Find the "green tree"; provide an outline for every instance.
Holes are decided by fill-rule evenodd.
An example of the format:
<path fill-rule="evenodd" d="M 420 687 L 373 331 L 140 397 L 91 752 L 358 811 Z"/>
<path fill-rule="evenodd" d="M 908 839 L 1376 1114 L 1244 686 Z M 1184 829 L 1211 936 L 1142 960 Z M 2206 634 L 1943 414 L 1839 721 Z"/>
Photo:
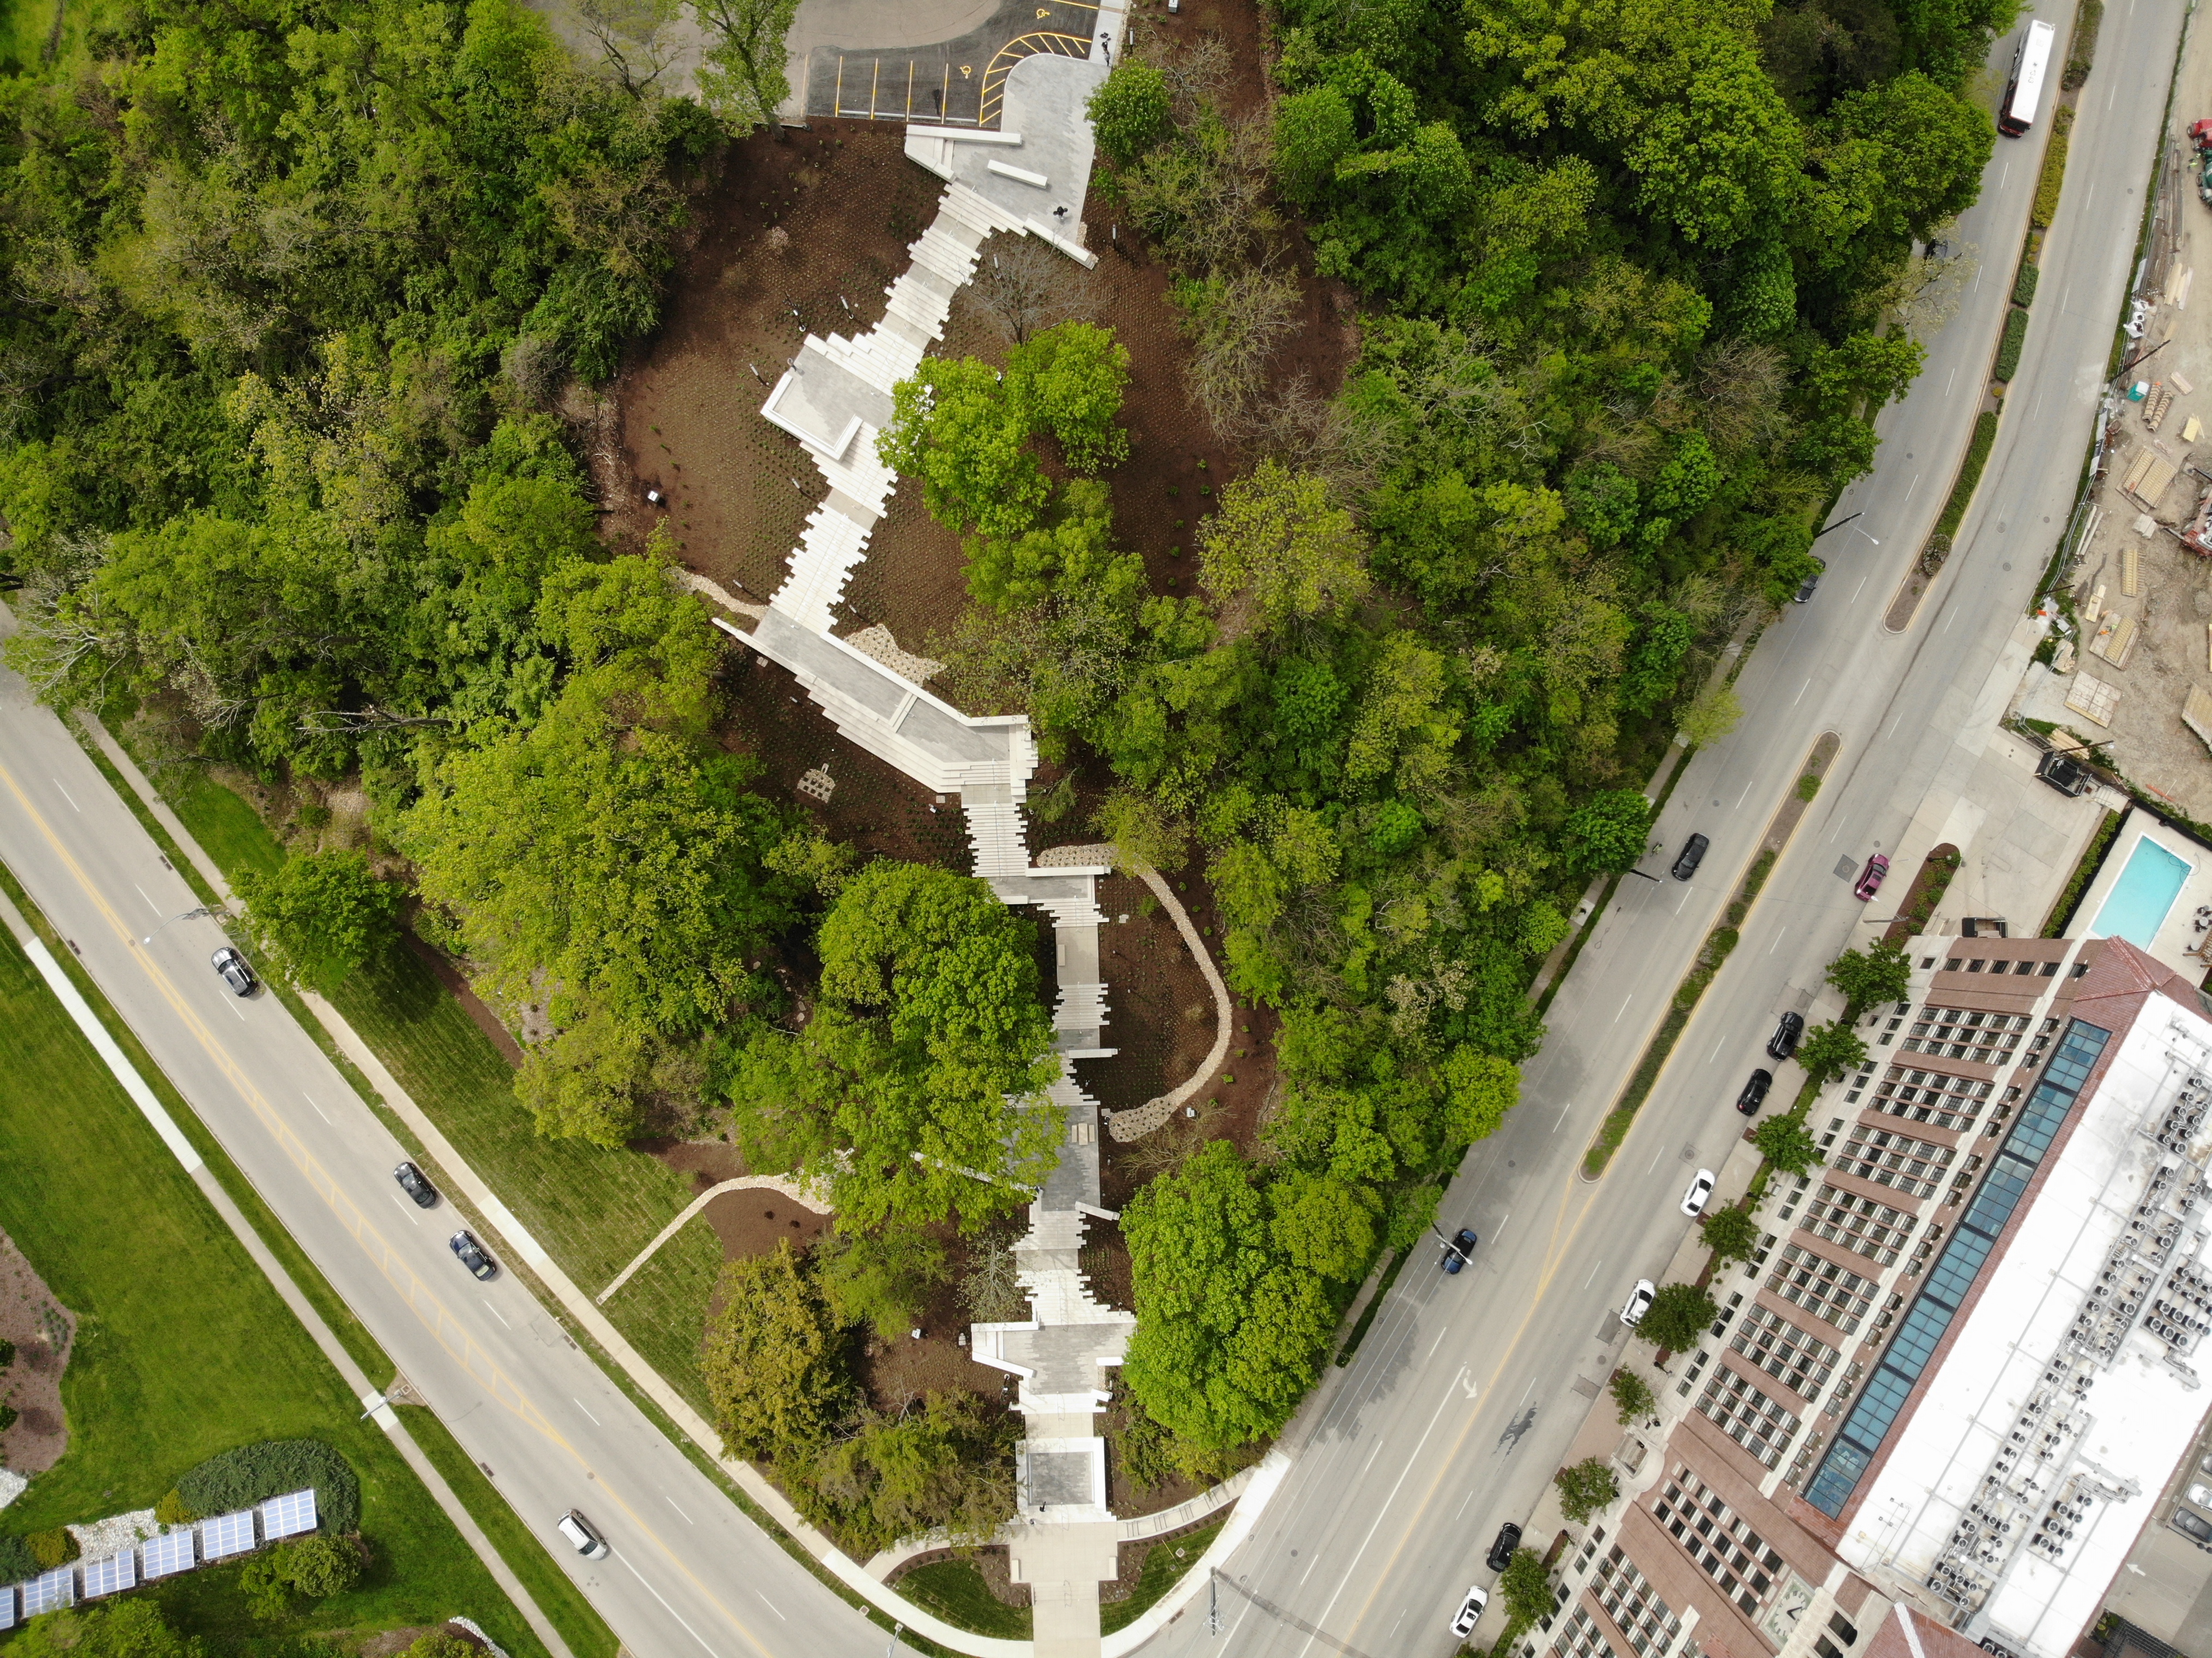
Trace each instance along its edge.
<path fill-rule="evenodd" d="M 831 1315 L 840 1325 L 868 1324 L 878 1340 L 888 1343 L 902 1339 L 919 1323 L 933 1288 L 945 1281 L 950 1271 L 945 1247 L 926 1233 L 895 1226 L 873 1232 L 851 1231 L 840 1227 L 817 1248 L 817 1277 Z"/>
<path fill-rule="evenodd" d="M 1880 1002 L 1905 999 L 1909 993 L 1911 962 L 1903 944 L 1880 940 L 1864 949 L 1849 948 L 1829 964 L 1825 975 L 1827 981 L 1846 996 L 1847 1005 L 1844 1023 L 1853 1023 L 1865 1008 Z"/>
<path fill-rule="evenodd" d="M 1682 714 L 1678 725 L 1681 737 L 1692 746 L 1706 746 L 1732 732 L 1742 715 L 1742 708 L 1732 688 L 1724 683 L 1714 684 L 1699 694 Z"/>
<path fill-rule="evenodd" d="M 932 1392 L 896 1415 L 870 1412 L 852 1434 L 821 1449 L 804 1467 L 787 1467 L 786 1478 L 801 1514 L 829 1528 L 848 1550 L 862 1558 L 908 1537 L 941 1528 L 958 1545 L 988 1542 L 1015 1513 L 1012 1449 L 1018 1432 L 1010 1416 L 988 1412 L 971 1392 Z"/>
<path fill-rule="evenodd" d="M 1215 1140 L 1174 1171 L 1143 1187 L 1123 1210 L 1121 1224 L 1131 1254 L 1137 1320 L 1122 1374 L 1134 1397 L 1154 1419 L 1199 1446 L 1226 1448 L 1271 1434 L 1282 1425 L 1314 1379 L 1335 1321 L 1334 1307 L 1317 1276 L 1276 1252 L 1267 1200 L 1233 1145 Z"/>
<path fill-rule="evenodd" d="M 702 1360 L 703 1378 L 726 1454 L 758 1461 L 811 1453 L 828 1440 L 849 1402 L 833 1321 L 819 1292 L 803 1272 L 800 1260 L 786 1242 L 771 1255 L 738 1256 L 726 1263 L 717 1291 L 719 1307 L 705 1327 Z"/>
<path fill-rule="evenodd" d="M 1619 1482 L 1610 1465 L 1602 1459 L 1592 1458 L 1559 1470 L 1553 1480 L 1560 1493 L 1563 1512 L 1571 1523 L 1581 1526 L 1619 1497 Z"/>
<path fill-rule="evenodd" d="M 291 976 L 308 988 L 327 994 L 365 963 L 382 954 L 398 938 L 396 918 L 403 893 L 398 885 L 378 879 L 360 851 L 335 851 L 293 855 L 272 874 L 242 870 L 237 884 L 256 929 Z"/>
<path fill-rule="evenodd" d="M 1786 1114 L 1769 1118 L 1758 1124 L 1752 1135 L 1755 1145 L 1769 1163 L 1782 1171 L 1794 1175 L 1803 1175 L 1823 1162 L 1818 1143 L 1798 1116 Z"/>
<path fill-rule="evenodd" d="M 792 96 L 786 70 L 787 34 L 798 7 L 798 0 L 690 0 L 691 8 L 707 40 L 697 77 L 702 100 L 734 136 L 742 136 L 761 126 L 777 125 L 779 109 Z"/>
<path fill-rule="evenodd" d="M 1718 1315 L 1718 1308 L 1707 1291 L 1695 1284 L 1677 1283 L 1662 1286 L 1636 1329 L 1637 1335 L 1664 1351 L 1683 1351 L 1693 1347 Z"/>
<path fill-rule="evenodd" d="M 619 1149 L 644 1130 L 644 1094 L 648 1085 L 655 1043 L 651 1030 L 602 1006 L 591 1008 L 575 1023 L 527 1049 L 513 1085 L 518 1100 L 533 1114 L 537 1132 L 549 1138 L 579 1139 L 609 1149 Z"/>
<path fill-rule="evenodd" d="M 1326 482 L 1313 474 L 1295 472 L 1272 457 L 1223 490 L 1219 511 L 1204 521 L 1200 532 L 1202 579 L 1209 591 L 1225 604 L 1244 598 L 1258 626 L 1268 629 L 1334 618 L 1369 590 L 1366 544 L 1349 512 L 1331 503 Z"/>
<path fill-rule="evenodd" d="M 1374 1191 L 1313 1170 L 1288 1170 L 1268 1183 L 1267 1195 L 1272 1216 L 1272 1242 L 1295 1266 L 1337 1283 L 1358 1280 L 1374 1257 L 1381 1238 L 1382 1201 Z"/>
<path fill-rule="evenodd" d="M 1062 1119 L 1042 1095 L 1058 1072 L 1048 1017 L 1041 1005 L 1030 923 L 1010 911 L 984 882 L 928 866 L 883 860 L 866 866 L 842 889 L 817 933 L 821 1002 L 799 1036 L 762 1028 L 740 1051 L 731 1086 L 738 1138 L 754 1169 L 797 1169 L 827 1187 L 843 1225 L 856 1230 L 936 1223 L 955 1213 L 969 1231 L 1026 1204 L 1053 1164 Z"/>
<path fill-rule="evenodd" d="M 1649 1385 L 1639 1374 L 1624 1366 L 1616 1370 L 1610 1380 L 1609 1391 L 1617 1408 L 1617 1420 L 1620 1425 L 1627 1426 L 1650 1416 L 1656 1409 L 1656 1400 Z"/>
<path fill-rule="evenodd" d="M 1313 202 L 1334 179 L 1338 166 L 1358 145 L 1354 112 L 1342 93 L 1335 88 L 1323 85 L 1285 98 L 1277 106 L 1274 131 L 1276 173 L 1286 194 L 1299 202 Z"/>
<path fill-rule="evenodd" d="M 1556 1606 L 1549 1575 L 1541 1556 L 1534 1549 L 1516 1548 L 1499 1579 L 1499 1588 L 1514 1623 L 1525 1627 L 1552 1613 Z"/>
<path fill-rule="evenodd" d="M 1631 788 L 1601 792 L 1568 817 L 1564 829 L 1576 847 L 1577 861 L 1583 867 L 1596 872 L 1623 872 L 1633 866 L 1646 853 L 1654 813 L 1653 803 L 1640 792 Z"/>
<path fill-rule="evenodd" d="M 1097 143 L 1109 161 L 1122 167 L 1133 164 L 1166 136 L 1171 127 L 1170 96 L 1164 75 L 1155 66 L 1125 58 L 1114 65 L 1107 78 L 1091 94 L 1085 106 Z"/>
<path fill-rule="evenodd" d="M 1757 1223 L 1749 1209 L 1731 1204 L 1708 1212 L 1700 1222 L 1703 1242 L 1722 1260 L 1748 1260 L 1755 1250 L 1760 1236 Z"/>
<path fill-rule="evenodd" d="M 204 1649 L 199 1643 L 167 1627 L 157 1602 L 149 1599 L 136 1597 L 58 1611 L 31 1620 L 9 1645 L 11 1658 L 198 1658 Z"/>
<path fill-rule="evenodd" d="M 1865 1062 L 1869 1050 L 1850 1023 L 1840 1019 L 1822 1023 L 1806 1031 L 1795 1055 L 1799 1064 L 1814 1081 L 1822 1083 L 1851 1071 Z"/>
<path fill-rule="evenodd" d="M 933 517 L 956 531 L 1010 542 L 1038 524 L 1051 494 L 1051 483 L 1026 444 L 1030 433 L 1012 406 L 998 371 L 977 359 L 924 358 L 913 377 L 894 386 L 894 420 L 878 437 L 878 453 L 886 467 L 922 480 L 925 506 Z"/>
<path fill-rule="evenodd" d="M 1442 1138 L 1449 1145 L 1462 1145 L 1486 1138 L 1502 1124 L 1504 1116 L 1518 1102 L 1521 1077 L 1517 1064 L 1462 1044 L 1454 1048 L 1442 1066 L 1448 1114 Z"/>
<path fill-rule="evenodd" d="M 1117 424 L 1128 380 L 1129 354 L 1109 329 L 1072 319 L 1040 331 L 1008 351 L 1006 383 L 1007 398 L 1016 415 L 1032 434 L 1048 432 L 1055 439 L 1070 469 L 1085 476 L 1126 459 L 1128 436 Z"/>

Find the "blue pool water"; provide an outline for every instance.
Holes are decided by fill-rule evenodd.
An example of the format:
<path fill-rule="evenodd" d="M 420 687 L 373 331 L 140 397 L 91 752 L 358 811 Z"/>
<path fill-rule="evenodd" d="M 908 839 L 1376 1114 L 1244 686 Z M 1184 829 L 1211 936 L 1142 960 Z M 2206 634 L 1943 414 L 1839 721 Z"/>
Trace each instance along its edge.
<path fill-rule="evenodd" d="M 2192 869 L 2190 864 L 2147 837 L 2139 840 L 2119 878 L 2111 890 L 2089 932 L 2097 936 L 2122 938 L 2147 950 Z"/>

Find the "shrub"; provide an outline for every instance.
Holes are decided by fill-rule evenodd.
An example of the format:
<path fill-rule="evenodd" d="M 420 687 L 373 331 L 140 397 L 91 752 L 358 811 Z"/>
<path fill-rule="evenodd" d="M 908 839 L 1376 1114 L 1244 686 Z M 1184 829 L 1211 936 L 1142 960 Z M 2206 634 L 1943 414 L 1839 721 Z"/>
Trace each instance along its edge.
<path fill-rule="evenodd" d="M 26 1540 L 37 1569 L 41 1571 L 50 1570 L 75 1560 L 81 1556 L 81 1546 L 73 1534 L 65 1528 L 58 1527 L 31 1533 Z"/>
<path fill-rule="evenodd" d="M 1818 775 L 1808 774 L 1801 776 L 1796 787 L 1797 797 L 1801 801 L 1810 802 L 1817 796 L 1822 780 Z"/>
<path fill-rule="evenodd" d="M 1516 1549 L 1499 1580 L 1499 1588 L 1514 1622 L 1525 1626 L 1553 1612 L 1555 1605 L 1549 1576 L 1541 1556 L 1533 1549 Z"/>
<path fill-rule="evenodd" d="M 155 1511 L 156 1521 L 165 1527 L 173 1527 L 191 1523 L 203 1517 L 185 1503 L 179 1492 L 173 1488 L 158 1501 Z"/>
<path fill-rule="evenodd" d="M 2046 228 L 2053 222 L 2061 192 L 2075 112 L 2071 106 L 2059 107 L 2053 113 L 2052 127 L 2033 204 L 2030 223 L 2038 229 Z"/>
<path fill-rule="evenodd" d="M 441 1628 L 424 1634 L 402 1655 L 402 1658 L 479 1658 L 480 1649 L 447 1629 Z"/>
<path fill-rule="evenodd" d="M 1993 371 L 1993 377 L 2000 382 L 2009 382 L 2016 372 L 2023 348 L 2029 313 L 2015 306 L 2008 311 Z"/>
<path fill-rule="evenodd" d="M 11 1406 L 0 1405 L 0 1432 L 4 1432 L 14 1425 L 19 1418 L 19 1413 L 16 1408 Z"/>
<path fill-rule="evenodd" d="M 2061 81 L 2063 89 L 2075 90 L 2084 84 L 2090 75 L 2103 9 L 2102 0 L 2080 0 L 2069 48 L 2069 55 Z"/>
<path fill-rule="evenodd" d="M 0 1535 L 0 1583 L 11 1583 L 35 1576 L 39 1569 L 35 1558 L 27 1542 L 21 1537 Z"/>
<path fill-rule="evenodd" d="M 280 1561 L 283 1577 L 292 1588 L 312 1599 L 321 1600 L 348 1592 L 358 1584 L 366 1568 L 361 1548 L 337 1536 L 319 1533 L 283 1543 L 272 1552 Z"/>
<path fill-rule="evenodd" d="M 1978 416 L 1968 450 L 1949 498 L 1936 525 L 1935 538 L 1943 541 L 1947 551 L 1950 538 L 1956 534 L 1993 447 L 1998 421 L 1997 412 L 1985 410 Z"/>
<path fill-rule="evenodd" d="M 2023 261 L 2017 276 L 2012 298 L 2014 304 L 2024 307 L 2032 304 L 2039 280 L 2039 266 L 2031 262 Z"/>
<path fill-rule="evenodd" d="M 1554 1479 L 1561 1497 L 1563 1512 L 1571 1523 L 1581 1525 L 1619 1497 L 1618 1481 L 1612 1468 L 1604 1460 L 1595 1457 L 1559 1470 Z"/>
<path fill-rule="evenodd" d="M 361 1501 L 358 1477 L 337 1451 L 319 1440 L 258 1442 L 210 1458 L 179 1478 L 173 1496 L 198 1515 L 215 1515 L 240 1509 L 277 1495 L 312 1486 L 315 1491 L 319 1522 L 333 1533 L 350 1533 L 360 1528 Z"/>
<path fill-rule="evenodd" d="M 4 1370 L 12 1364 L 16 1356 L 16 1348 L 13 1342 L 0 1339 L 0 1370 Z"/>

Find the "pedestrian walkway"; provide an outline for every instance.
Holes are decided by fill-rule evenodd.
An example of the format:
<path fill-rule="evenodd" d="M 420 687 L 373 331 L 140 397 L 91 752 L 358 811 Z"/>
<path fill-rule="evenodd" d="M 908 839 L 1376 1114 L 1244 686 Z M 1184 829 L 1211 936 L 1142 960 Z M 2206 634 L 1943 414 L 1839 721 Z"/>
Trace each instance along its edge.
<path fill-rule="evenodd" d="M 1064 1061 L 1107 1056 L 1108 994 L 1100 970 L 1097 883 L 1111 861 L 1034 861 L 1023 805 L 1038 757 L 1025 716 L 969 717 L 899 670 L 922 665 L 877 638 L 840 639 L 831 630 L 850 574 L 866 557 L 897 478 L 877 457 L 877 438 L 893 419 L 893 390 L 944 333 L 954 294 L 974 276 L 983 241 L 993 234 L 1030 234 L 1091 265 L 1079 227 L 1093 147 L 1084 102 L 1107 72 L 1103 63 L 1042 54 L 1018 62 L 1006 75 L 1000 131 L 910 125 L 907 154 L 948 181 L 934 221 L 910 248 L 911 265 L 888 289 L 884 320 L 858 338 L 809 337 L 763 407 L 763 416 L 799 440 L 830 486 L 789 559 L 789 575 L 748 632 L 718 616 L 719 624 L 789 671 L 846 738 L 936 793 L 957 797 L 966 817 L 973 871 L 1009 905 L 1033 905 L 1052 920 L 1056 961 L 1055 1047 Z M 1031 1586 L 1037 1658 L 1096 1658 L 1100 1581 L 1117 1576 L 1121 1529 L 1107 1506 L 1105 1445 L 1095 1424 L 1135 1324 L 1131 1315 L 1097 1302 L 1079 1263 L 1086 1219 L 1113 1217 L 1100 1206 L 1099 1108 L 1066 1068 L 1048 1093 L 1066 1123 L 1058 1163 L 1030 1208 L 1030 1229 L 1014 1250 L 1030 1317 L 972 1327 L 975 1359 L 1016 1376 L 1026 1433 L 1017 1456 L 1018 1521 L 1007 1534 L 1014 1579 Z"/>

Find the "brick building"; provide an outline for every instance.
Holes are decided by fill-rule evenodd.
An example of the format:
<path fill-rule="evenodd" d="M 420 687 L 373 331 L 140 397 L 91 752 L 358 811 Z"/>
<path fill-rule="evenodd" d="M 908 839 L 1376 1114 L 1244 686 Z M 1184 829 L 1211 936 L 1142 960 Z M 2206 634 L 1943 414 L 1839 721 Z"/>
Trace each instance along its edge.
<path fill-rule="evenodd" d="M 2027 1658 L 2069 1658 L 2148 1525 L 2163 1523 L 2211 1400 L 2192 1365 L 2212 1321 L 2212 1214 L 2204 1167 L 2212 1145 L 2212 999 L 2125 941 L 1930 938 L 1914 940 L 1910 999 L 1878 1008 L 1860 1027 L 1873 1057 L 1816 1099 L 1808 1118 L 1826 1160 L 1807 1178 L 1777 1177 L 1761 1202 L 1762 1241 L 1752 1262 L 1715 1275 L 1720 1317 L 1700 1349 L 1670 1360 L 1657 1425 L 1627 1435 L 1617 1456 L 1625 1494 L 1558 1563 L 1560 1604 L 1527 1649 L 1530 1658 L 1948 1658 L 1968 1646 Z"/>

